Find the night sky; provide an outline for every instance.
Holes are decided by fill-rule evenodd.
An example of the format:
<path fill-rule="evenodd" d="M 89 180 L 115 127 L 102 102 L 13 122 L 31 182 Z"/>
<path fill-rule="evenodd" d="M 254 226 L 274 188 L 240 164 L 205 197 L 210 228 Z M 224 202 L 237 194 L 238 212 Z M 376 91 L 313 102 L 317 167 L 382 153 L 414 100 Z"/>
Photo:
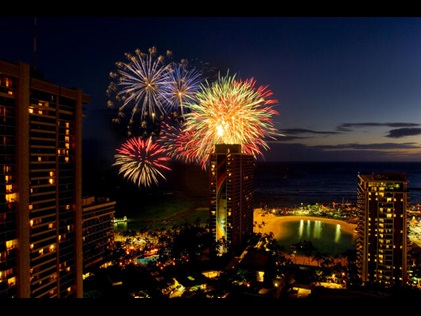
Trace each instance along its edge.
<path fill-rule="evenodd" d="M 161 54 L 171 49 L 175 59 L 198 60 L 243 79 L 254 78 L 258 85 L 268 85 L 278 103 L 274 107 L 280 114 L 274 118 L 275 125 L 284 136 L 275 142 L 269 142 L 270 150 L 264 152 L 265 161 L 421 161 L 421 18 L 415 17 L 98 17 L 94 16 L 68 17 L 23 17 L 0 17 L 0 33 L 2 40 L 0 59 L 8 61 L 22 61 L 33 65 L 44 74 L 45 78 L 63 87 L 78 87 L 91 96 L 91 102 L 87 109 L 83 127 L 86 157 L 100 157 L 111 160 L 121 142 L 111 127 L 106 91 L 110 81 L 109 73 L 116 70 L 115 62 L 125 60 L 124 54 L 139 49 L 146 52 L 154 45 Z"/>

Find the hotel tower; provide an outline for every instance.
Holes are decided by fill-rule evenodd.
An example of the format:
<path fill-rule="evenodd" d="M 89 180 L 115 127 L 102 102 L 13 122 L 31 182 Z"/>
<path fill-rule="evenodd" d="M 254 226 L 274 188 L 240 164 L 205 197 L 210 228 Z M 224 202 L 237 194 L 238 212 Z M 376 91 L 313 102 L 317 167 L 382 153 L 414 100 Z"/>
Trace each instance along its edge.
<path fill-rule="evenodd" d="M 83 105 L 90 103 L 90 97 L 78 89 L 63 88 L 43 79 L 38 72 L 25 63 L 10 63 L 0 60 L 0 248 L 0 298 L 83 298 L 82 213 L 82 132 Z"/>
<path fill-rule="evenodd" d="M 253 201 L 255 158 L 251 155 L 241 153 L 241 145 L 230 145 L 223 144 L 215 146 L 215 152 L 210 155 L 210 169 L 209 173 L 210 189 L 210 219 L 212 234 L 216 242 L 222 242 L 221 252 L 226 252 L 229 250 L 240 250 L 244 245 L 253 232 Z"/>
<path fill-rule="evenodd" d="M 402 173 L 374 173 L 372 174 L 358 175 L 359 182 L 358 187 L 358 206 L 357 241 L 356 247 L 357 251 L 357 265 L 359 277 L 363 285 L 376 285 L 384 288 L 401 287 L 406 285 L 408 264 L 408 231 L 407 214 L 408 192 L 406 175 Z"/>

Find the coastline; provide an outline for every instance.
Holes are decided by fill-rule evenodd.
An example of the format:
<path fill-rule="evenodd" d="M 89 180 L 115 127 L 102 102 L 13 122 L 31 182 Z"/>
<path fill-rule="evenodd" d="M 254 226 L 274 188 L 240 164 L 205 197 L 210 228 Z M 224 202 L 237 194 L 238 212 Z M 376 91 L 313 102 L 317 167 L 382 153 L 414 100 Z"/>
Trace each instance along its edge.
<path fill-rule="evenodd" d="M 255 227 L 253 232 L 273 233 L 275 239 L 282 237 L 281 222 L 295 221 L 300 220 L 311 220 L 313 221 L 318 220 L 326 223 L 335 224 L 339 224 L 343 229 L 352 234 L 356 234 L 355 229 L 357 225 L 336 219 L 313 216 L 299 215 L 292 215 L 278 216 L 270 213 L 266 214 L 260 209 L 254 209 L 254 222 L 259 223 L 265 222 L 260 228 Z M 309 257 L 299 254 L 292 254 L 285 252 L 284 254 L 285 258 L 291 260 L 294 264 L 310 266 L 319 266 L 320 262 Z M 340 264 L 344 266 L 348 265 L 348 260 L 344 256 L 339 258 L 333 258 L 333 264 Z"/>
<path fill-rule="evenodd" d="M 357 225 L 352 223 L 349 223 L 345 221 L 336 219 L 322 217 L 302 215 L 293 215 L 277 216 L 270 213 L 268 214 L 263 213 L 260 209 L 254 209 L 254 221 L 258 223 L 266 223 L 262 227 L 263 233 L 267 233 L 272 232 L 275 238 L 280 237 L 282 234 L 281 227 L 280 223 L 287 221 L 296 221 L 300 219 L 313 221 L 318 220 L 326 223 L 335 224 L 339 224 L 343 229 L 352 234 L 355 234 L 355 229 Z"/>

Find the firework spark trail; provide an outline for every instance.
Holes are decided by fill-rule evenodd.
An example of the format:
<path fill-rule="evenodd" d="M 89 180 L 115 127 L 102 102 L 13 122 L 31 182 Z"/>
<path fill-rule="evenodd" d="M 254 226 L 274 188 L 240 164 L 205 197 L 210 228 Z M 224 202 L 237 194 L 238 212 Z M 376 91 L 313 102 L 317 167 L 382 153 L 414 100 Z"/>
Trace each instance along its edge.
<path fill-rule="evenodd" d="M 180 64 L 173 63 L 171 68 L 168 68 L 166 73 L 168 77 L 167 82 L 163 87 L 163 97 L 171 108 L 177 111 L 182 117 L 184 114 L 184 104 L 188 101 L 190 102 L 194 100 L 197 92 L 200 88 L 200 84 L 203 80 L 201 71 L 195 68 L 190 68 L 186 60 L 182 60 Z"/>
<path fill-rule="evenodd" d="M 108 85 L 107 94 L 110 98 L 115 98 L 116 101 L 108 100 L 108 107 L 113 108 L 118 104 L 123 103 L 118 108 L 118 115 L 114 122 L 120 123 L 131 109 L 131 113 L 128 125 L 128 134 L 131 135 L 130 130 L 132 125 L 139 123 L 146 119 L 152 120 L 159 119 L 167 112 L 166 106 L 168 105 L 164 96 L 165 93 L 164 88 L 168 83 L 168 76 L 167 71 L 171 67 L 171 63 L 166 62 L 166 58 L 162 55 L 158 56 L 156 47 L 149 48 L 149 54 L 144 53 L 137 48 L 135 56 L 129 53 L 124 54 L 129 62 L 116 62 L 117 72 L 111 72 L 110 77 L 114 80 Z M 167 58 L 172 56 L 171 51 L 167 51 Z"/>
<path fill-rule="evenodd" d="M 169 61 L 162 55 L 158 56 L 156 48 L 151 47 L 148 55 L 136 49 L 136 55 L 126 53 L 127 63 L 117 62 L 118 72 L 109 74 L 115 81 L 110 84 L 107 90 L 109 96 L 115 93 L 115 100 L 120 104 L 117 117 L 114 122 L 127 122 L 128 136 L 140 135 L 144 137 L 159 136 L 156 140 L 161 146 L 156 152 L 189 163 L 199 163 L 203 169 L 207 168 L 209 154 L 213 152 L 215 144 L 241 144 L 242 152 L 254 156 L 263 155 L 262 150 L 270 148 L 265 140 L 275 139 L 279 135 L 272 122 L 272 116 L 279 113 L 271 107 L 278 101 L 272 98 L 272 93 L 267 86 L 256 87 L 255 79 L 237 80 L 235 76 L 219 76 L 212 84 L 202 77 L 203 73 L 188 64 L 187 60 L 183 60 L 179 63 Z M 116 165 L 120 165 L 120 173 L 135 182 L 149 186 L 153 182 L 157 183 L 157 177 L 162 175 L 159 170 L 153 169 L 146 159 L 128 154 L 123 150 L 116 155 Z M 173 124 L 164 120 L 173 115 Z M 107 104 L 112 109 L 115 104 L 110 99 Z M 166 58 L 172 58 L 172 51 L 167 51 Z M 129 120 L 124 117 L 132 108 Z"/>
<path fill-rule="evenodd" d="M 274 139 L 280 135 L 273 126 L 272 117 L 279 113 L 271 107 L 278 101 L 270 98 L 273 94 L 266 86 L 255 87 L 257 82 L 253 79 L 237 80 L 235 75 L 229 77 L 228 73 L 223 77 L 219 76 L 217 81 L 207 85 L 201 84 L 201 89 L 196 95 L 198 101 L 187 105 L 190 110 L 185 116 L 183 134 L 192 136 L 185 145 L 186 151 L 185 155 L 194 156 L 196 160 L 200 161 L 202 168 L 206 168 L 209 154 L 214 151 L 215 144 L 241 144 L 243 153 L 255 156 L 262 155 L 262 149 L 269 149 L 266 139 Z"/>
<path fill-rule="evenodd" d="M 117 153 L 114 155 L 115 161 L 114 166 L 119 166 L 119 174 L 123 174 L 124 178 L 131 181 L 139 187 L 151 187 L 153 184 L 158 185 L 160 179 L 167 180 L 163 174 L 162 171 L 167 170 L 171 170 L 171 168 L 167 166 L 167 163 L 171 158 L 165 155 L 164 149 L 158 144 L 153 142 L 151 136 L 147 139 L 142 139 L 139 137 L 134 137 L 128 139 L 120 148 L 116 149 Z"/>
<path fill-rule="evenodd" d="M 194 137 L 193 133 L 184 131 L 183 125 L 184 125 L 183 120 L 174 120 L 169 119 L 162 122 L 161 128 L 162 132 L 159 138 L 156 139 L 156 142 L 160 144 L 165 151 L 167 156 L 183 162 L 189 164 L 191 163 L 196 164 L 200 164 L 200 160 L 198 160 L 195 149 L 187 146 L 188 142 Z"/>
<path fill-rule="evenodd" d="M 196 93 L 200 88 L 200 83 L 204 80 L 203 71 L 190 65 L 186 58 L 177 63 L 172 60 L 172 52 L 167 50 L 166 55 L 158 55 L 156 47 L 151 47 L 148 55 L 137 49 L 134 54 L 124 53 L 128 62 L 116 62 L 117 71 L 110 73 L 111 82 L 108 87 L 106 92 L 109 98 L 107 105 L 110 108 L 118 107 L 117 116 L 113 119 L 113 123 L 127 124 L 127 133 L 129 137 L 144 134 L 150 132 L 142 127 L 146 125 L 153 125 L 155 121 L 160 121 L 172 111 L 182 116 L 185 110 L 184 102 L 194 100 Z"/>

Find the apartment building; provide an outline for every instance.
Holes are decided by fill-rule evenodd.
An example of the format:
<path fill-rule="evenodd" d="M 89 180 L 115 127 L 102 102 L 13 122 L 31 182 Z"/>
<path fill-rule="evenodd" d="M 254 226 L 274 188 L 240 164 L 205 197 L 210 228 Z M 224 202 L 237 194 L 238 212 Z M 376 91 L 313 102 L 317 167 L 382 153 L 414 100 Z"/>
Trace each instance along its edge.
<path fill-rule="evenodd" d="M 409 182 L 404 173 L 385 173 L 359 174 L 358 195 L 357 205 L 358 209 L 357 236 L 357 241 L 356 245 L 358 273 L 363 285 L 376 285 L 386 288 L 405 286 L 408 280 L 407 274 L 409 261 L 408 252 L 408 226 L 407 210 L 409 195 L 407 186 Z"/>
<path fill-rule="evenodd" d="M 78 88 L 64 88 L 45 80 L 41 74 L 29 65 L 21 62 L 13 63 L 0 61 L 0 253 L 0 297 L 11 298 L 83 298 L 82 211 L 82 121 L 84 115 L 84 106 L 90 103 L 90 97 Z"/>

